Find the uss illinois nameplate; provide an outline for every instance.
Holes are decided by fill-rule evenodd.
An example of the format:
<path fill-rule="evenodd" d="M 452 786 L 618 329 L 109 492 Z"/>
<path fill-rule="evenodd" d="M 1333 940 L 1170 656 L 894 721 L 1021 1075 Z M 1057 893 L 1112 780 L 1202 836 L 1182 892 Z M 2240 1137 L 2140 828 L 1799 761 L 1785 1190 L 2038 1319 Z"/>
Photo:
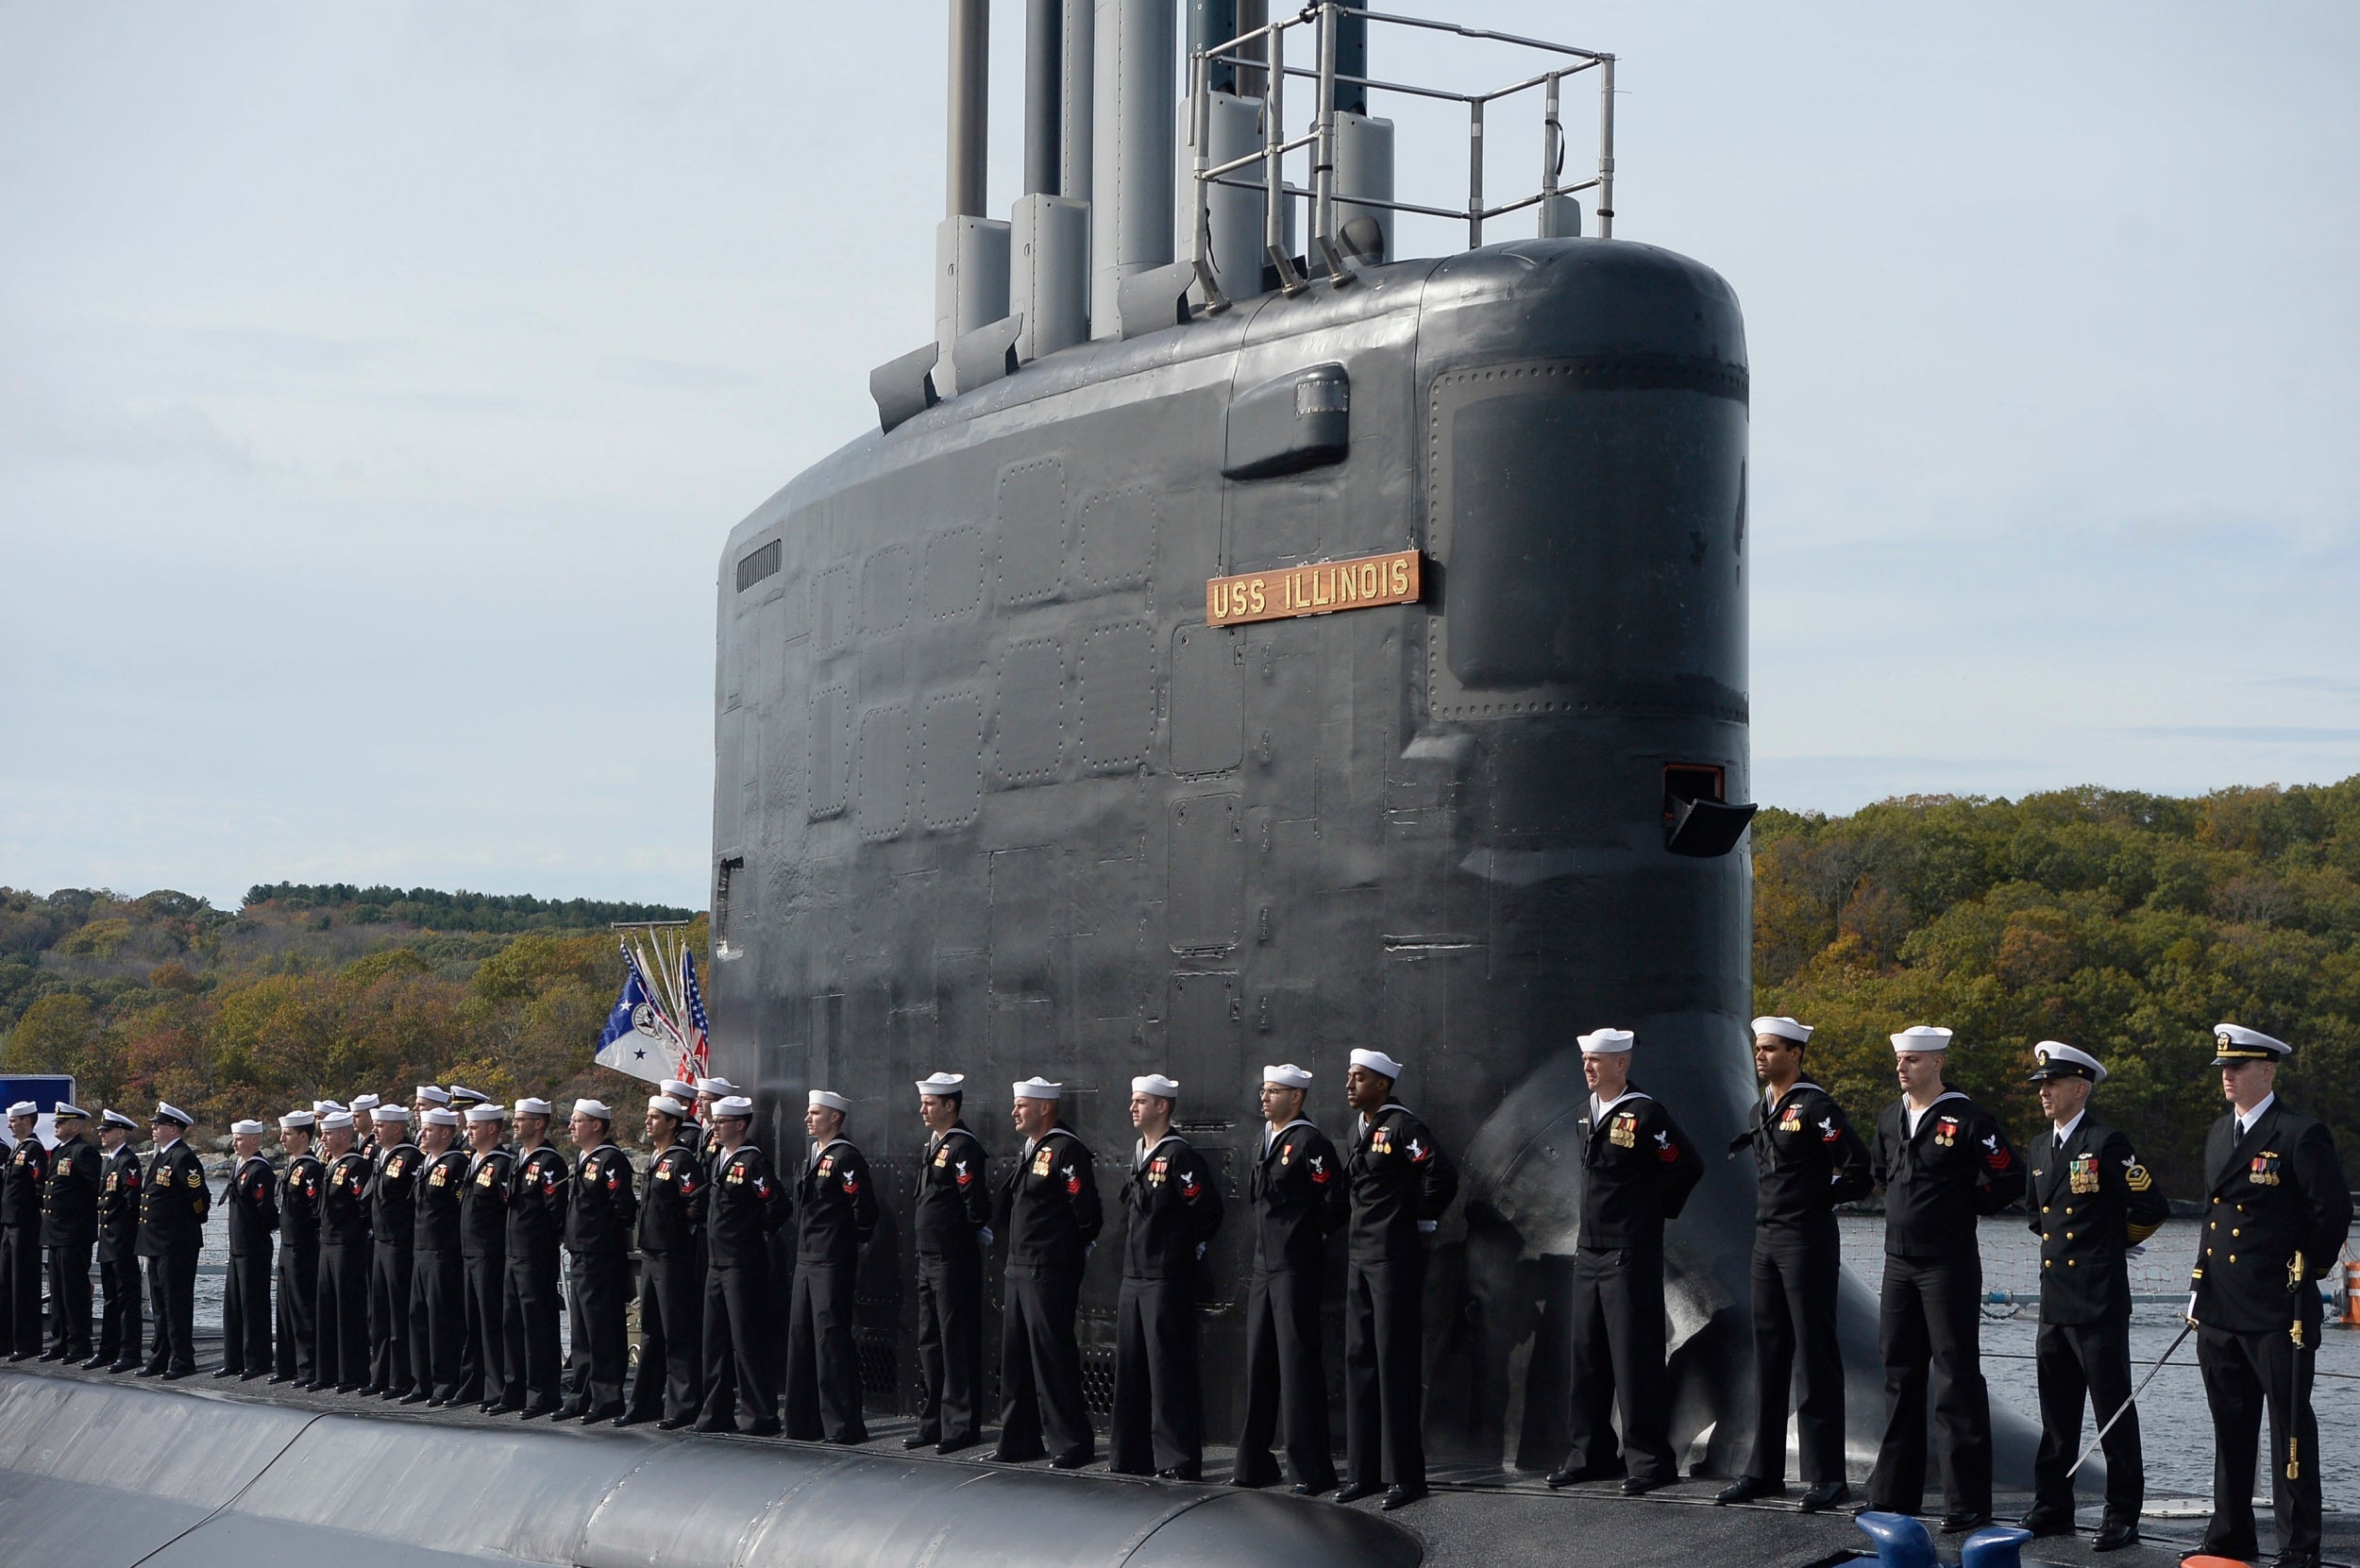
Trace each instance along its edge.
<path fill-rule="evenodd" d="M 1421 595 L 1421 551 L 1409 550 L 1209 579 L 1206 587 L 1207 625 L 1223 626 L 1331 613 L 1343 610 L 1416 602 Z"/>

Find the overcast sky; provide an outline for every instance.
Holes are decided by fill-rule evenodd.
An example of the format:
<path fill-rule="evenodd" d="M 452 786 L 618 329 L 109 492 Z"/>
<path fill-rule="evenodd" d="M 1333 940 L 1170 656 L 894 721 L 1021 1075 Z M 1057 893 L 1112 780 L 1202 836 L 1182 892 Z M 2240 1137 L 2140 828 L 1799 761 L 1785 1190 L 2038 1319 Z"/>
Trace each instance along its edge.
<path fill-rule="evenodd" d="M 939 0 L 885 6 L 0 3 L 0 885 L 185 888 L 231 904 L 251 882 L 324 879 L 703 902 L 712 771 L 712 581 L 727 529 L 788 478 L 869 424 L 866 372 L 931 331 L 931 231 L 942 199 Z M 1857 6 L 1422 0 L 1422 11 L 1612 49 L 1620 58 L 1618 233 L 1694 254 L 1731 279 L 1747 310 L 1752 362 L 1753 739 L 1760 799 L 1837 812 L 1899 791 L 2014 793 L 2086 782 L 2177 792 L 2360 772 L 2360 6 Z M 1020 3 L 1001 0 L 991 202 L 1014 197 Z M 1403 151 L 1403 195 L 1462 200 L 1463 142 L 1428 134 Z M 1374 70 L 1475 86 L 1498 62 L 1401 48 L 1380 28 Z M 1526 184 L 1538 152 L 1508 129 L 1493 138 L 1492 191 Z"/>

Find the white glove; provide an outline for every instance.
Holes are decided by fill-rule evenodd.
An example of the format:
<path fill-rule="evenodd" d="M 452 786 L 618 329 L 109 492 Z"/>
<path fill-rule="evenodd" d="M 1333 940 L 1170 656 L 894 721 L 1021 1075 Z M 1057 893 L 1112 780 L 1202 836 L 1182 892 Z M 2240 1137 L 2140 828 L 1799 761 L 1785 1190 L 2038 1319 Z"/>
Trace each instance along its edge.
<path fill-rule="evenodd" d="M 1438 1230 L 1439 1222 L 1430 1220 L 1424 1220 L 1416 1222 L 1418 1232 L 1423 1235 L 1432 1235 Z"/>
<path fill-rule="evenodd" d="M 2146 1251 L 2144 1243 L 2127 1246 L 2124 1255 L 2126 1258 L 2135 1258 L 2143 1256 Z"/>
<path fill-rule="evenodd" d="M 1207 1242 L 1198 1242 L 1195 1249 L 1195 1257 L 1200 1262 L 1204 1260 L 1207 1252 Z"/>
<path fill-rule="evenodd" d="M 2189 1293 L 2187 1304 L 2183 1315 L 2188 1323 L 2192 1324 L 2196 1323 L 2197 1291 L 2192 1289 Z"/>
<path fill-rule="evenodd" d="M 989 1225 L 978 1227 L 977 1235 L 980 1244 L 986 1249 L 993 1245 L 995 1239 L 994 1233 Z"/>

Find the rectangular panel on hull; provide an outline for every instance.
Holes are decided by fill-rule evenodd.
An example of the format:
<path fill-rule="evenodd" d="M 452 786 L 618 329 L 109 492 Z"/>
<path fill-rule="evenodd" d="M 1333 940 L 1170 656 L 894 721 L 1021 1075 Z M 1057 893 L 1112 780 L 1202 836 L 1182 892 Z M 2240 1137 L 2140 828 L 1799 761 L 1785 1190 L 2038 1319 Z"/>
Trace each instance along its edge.
<path fill-rule="evenodd" d="M 1241 1081 L 1244 1033 L 1238 974 L 1232 973 L 1173 972 L 1167 999 L 1167 1071 L 1180 1086 L 1188 1119 L 1194 1124 L 1208 1117 L 1218 1125 L 1237 1118 L 1234 1109 L 1223 1113 L 1222 1091 Z M 1205 1103 L 1189 1101 L 1192 1085 Z"/>
<path fill-rule="evenodd" d="M 1233 770 L 1241 760 L 1244 682 L 1244 643 L 1239 636 L 1218 628 L 1184 625 L 1172 633 L 1170 765 L 1174 774 L 1205 775 Z"/>
<path fill-rule="evenodd" d="M 1245 848 L 1239 799 L 1235 793 L 1177 799 L 1171 803 L 1168 872 L 1167 939 L 1172 951 L 1183 953 L 1219 953 L 1234 949 L 1238 943 L 1244 878 Z"/>

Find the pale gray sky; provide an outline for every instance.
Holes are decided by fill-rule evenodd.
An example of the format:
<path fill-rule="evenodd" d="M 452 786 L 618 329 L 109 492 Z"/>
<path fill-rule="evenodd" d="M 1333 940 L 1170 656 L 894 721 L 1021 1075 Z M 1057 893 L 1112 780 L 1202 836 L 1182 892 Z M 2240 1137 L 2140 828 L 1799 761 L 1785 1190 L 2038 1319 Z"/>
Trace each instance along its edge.
<path fill-rule="evenodd" d="M 252 881 L 330 879 L 702 902 L 710 832 L 713 569 L 726 530 L 779 484 L 868 424 L 868 368 L 928 336 L 932 225 L 941 203 L 939 0 L 875 7 L 0 2 L 0 885 L 177 886 L 230 902 Z M 1753 360 L 1754 745 L 1762 800 L 1839 810 L 1896 791 L 2006 793 L 2086 782 L 2177 792 L 2360 771 L 2359 104 L 2360 7 L 2120 4 L 1925 7 L 1422 0 L 1422 11 L 1612 49 L 1621 57 L 1619 232 L 1706 260 L 1745 301 Z M 1019 3 L 1001 0 L 992 202 L 1013 197 Z M 1432 138 L 1404 152 L 1404 185 L 1458 200 L 1462 143 Z M 1453 62 L 1378 34 L 1376 70 L 1434 76 Z M 1523 183 L 1535 158 L 1509 134 L 1494 140 L 1493 189 Z"/>

